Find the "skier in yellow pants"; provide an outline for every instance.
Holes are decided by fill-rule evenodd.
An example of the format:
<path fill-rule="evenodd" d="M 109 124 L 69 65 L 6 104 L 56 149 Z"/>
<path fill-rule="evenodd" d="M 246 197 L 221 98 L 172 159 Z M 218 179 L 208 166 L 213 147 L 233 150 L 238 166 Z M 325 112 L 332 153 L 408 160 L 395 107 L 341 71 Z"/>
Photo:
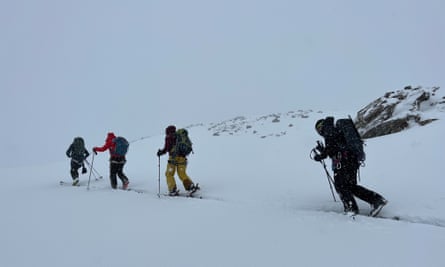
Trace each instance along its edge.
<path fill-rule="evenodd" d="M 177 189 L 175 180 L 174 176 L 176 171 L 177 171 L 179 177 L 183 184 L 185 189 L 189 191 L 193 189 L 194 185 L 192 181 L 186 172 L 187 161 L 187 157 L 178 156 L 174 157 L 170 156 L 169 158 L 165 175 L 166 175 L 167 185 L 168 185 L 169 193 L 177 194 Z"/>
<path fill-rule="evenodd" d="M 166 128 L 165 144 L 163 149 L 158 150 L 157 155 L 159 157 L 164 154 L 169 153 L 169 158 L 166 171 L 165 173 L 166 177 L 169 194 L 173 196 L 178 195 L 179 191 L 177 188 L 174 176 L 177 170 L 178 175 L 184 186 L 185 190 L 190 192 L 196 190 L 195 184 L 186 173 L 187 161 L 186 155 L 178 154 L 174 152 L 176 143 L 176 126 L 171 125 Z"/>

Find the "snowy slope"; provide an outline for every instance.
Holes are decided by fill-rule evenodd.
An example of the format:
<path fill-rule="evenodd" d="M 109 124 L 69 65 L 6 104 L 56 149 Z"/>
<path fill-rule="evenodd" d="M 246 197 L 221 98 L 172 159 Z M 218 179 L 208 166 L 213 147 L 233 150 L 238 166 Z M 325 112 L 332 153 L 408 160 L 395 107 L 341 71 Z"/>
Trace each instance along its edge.
<path fill-rule="evenodd" d="M 353 220 L 341 214 L 341 203 L 333 201 L 324 172 L 320 164 L 309 159 L 309 153 L 318 138 L 313 127 L 315 121 L 331 113 L 306 112 L 303 116 L 280 116 L 280 122 L 262 123 L 261 133 L 245 132 L 215 136 L 209 125 L 199 125 L 188 129 L 194 143 L 195 154 L 190 156 L 188 172 L 194 181 L 201 183 L 203 199 L 195 199 L 158 197 L 158 160 L 155 153 L 164 143 L 161 135 L 135 141 L 131 145 L 125 170 L 131 181 L 130 186 L 145 193 L 111 190 L 108 181 L 108 154 L 100 154 L 94 158 L 95 168 L 106 178 L 98 181 L 93 180 L 89 192 L 85 186 L 89 175 L 81 176 L 82 187 L 59 186 L 59 179 L 69 180 L 69 160 L 64 157 L 65 148 L 60 148 L 61 160 L 48 165 L 13 169 L 2 169 L 3 176 L 0 197 L 3 214 L 0 223 L 0 266 L 77 266 L 257 266 L 444 266 L 443 249 L 445 242 L 445 185 L 442 168 L 445 146 L 442 138 L 445 128 L 443 112 L 436 113 L 441 119 L 423 127 L 416 127 L 400 133 L 367 140 L 367 166 L 361 169 L 361 184 L 382 193 L 390 201 L 381 214 L 387 216 L 401 216 L 401 221 L 371 218 L 360 216 Z M 161 159 L 161 192 L 167 191 L 164 176 L 166 157 Z M 370 210 L 367 204 L 359 201 L 361 212 L 366 215 Z M 345 116 L 350 113 L 338 113 L 334 116 Z M 99 144 L 89 144 L 85 135 L 88 148 Z"/>

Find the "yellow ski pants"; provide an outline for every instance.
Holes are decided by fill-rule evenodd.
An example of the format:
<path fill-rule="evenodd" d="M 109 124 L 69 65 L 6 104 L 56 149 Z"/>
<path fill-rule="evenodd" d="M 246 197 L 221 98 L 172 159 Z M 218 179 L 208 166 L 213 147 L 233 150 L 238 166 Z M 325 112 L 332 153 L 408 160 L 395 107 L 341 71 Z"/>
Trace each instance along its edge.
<path fill-rule="evenodd" d="M 185 189 L 189 191 L 190 187 L 193 183 L 189 176 L 186 173 L 187 160 L 185 157 L 177 156 L 174 157 L 170 156 L 168 161 L 167 168 L 165 173 L 169 192 L 174 191 L 172 190 L 176 189 L 176 184 L 174 176 L 176 171 L 177 171 L 179 177 L 182 182 Z"/>

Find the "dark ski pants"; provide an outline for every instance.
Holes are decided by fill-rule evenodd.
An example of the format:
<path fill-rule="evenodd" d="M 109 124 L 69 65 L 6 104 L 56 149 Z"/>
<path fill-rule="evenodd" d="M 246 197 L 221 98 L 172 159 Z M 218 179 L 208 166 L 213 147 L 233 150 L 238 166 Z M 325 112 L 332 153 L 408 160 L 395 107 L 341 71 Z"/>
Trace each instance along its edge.
<path fill-rule="evenodd" d="M 357 169 L 342 168 L 334 171 L 334 184 L 337 191 L 343 203 L 345 212 L 353 212 L 358 213 L 359 211 L 358 206 L 354 198 L 354 196 L 372 205 L 378 202 L 384 198 L 377 193 L 357 184 Z"/>
<path fill-rule="evenodd" d="M 76 161 L 72 160 L 71 161 L 71 168 L 70 173 L 73 180 L 79 177 L 79 173 L 78 172 L 79 168 L 80 168 L 83 166 Z"/>
<path fill-rule="evenodd" d="M 119 177 L 123 184 L 129 181 L 129 180 L 125 174 L 124 175 L 123 170 L 125 163 L 125 161 L 117 161 L 111 160 L 110 163 L 110 177 L 111 187 L 114 189 L 118 188 L 117 187 L 117 176 Z"/>

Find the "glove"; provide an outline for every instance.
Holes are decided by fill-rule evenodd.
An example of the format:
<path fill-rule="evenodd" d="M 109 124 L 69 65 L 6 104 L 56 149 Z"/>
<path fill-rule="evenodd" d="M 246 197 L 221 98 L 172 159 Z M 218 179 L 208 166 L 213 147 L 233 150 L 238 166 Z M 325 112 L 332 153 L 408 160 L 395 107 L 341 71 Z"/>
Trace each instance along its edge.
<path fill-rule="evenodd" d="M 96 147 L 93 148 L 93 152 L 96 156 L 97 154 Z"/>
<path fill-rule="evenodd" d="M 82 169 L 82 174 L 88 173 L 87 172 L 87 170 L 84 166 Z"/>
<path fill-rule="evenodd" d="M 325 149 L 325 148 L 321 142 L 317 142 L 317 145 L 315 149 L 319 151 L 320 153 L 324 153 Z"/>
<path fill-rule="evenodd" d="M 162 151 L 159 149 L 157 152 L 157 156 L 160 157 L 162 155 Z"/>
<path fill-rule="evenodd" d="M 318 154 L 313 157 L 313 158 L 315 161 L 319 161 L 323 160 L 323 157 L 320 155 Z"/>

